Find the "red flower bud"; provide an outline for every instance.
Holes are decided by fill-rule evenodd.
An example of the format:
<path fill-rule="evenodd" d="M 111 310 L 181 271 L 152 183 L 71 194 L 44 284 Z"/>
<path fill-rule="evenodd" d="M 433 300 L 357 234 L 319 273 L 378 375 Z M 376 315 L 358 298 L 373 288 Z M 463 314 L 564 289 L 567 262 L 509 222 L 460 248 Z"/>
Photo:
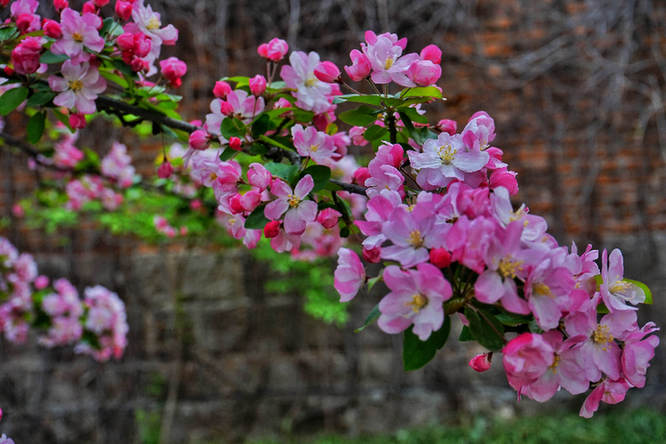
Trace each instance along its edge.
<path fill-rule="evenodd" d="M 264 236 L 267 238 L 273 238 L 277 236 L 279 234 L 280 230 L 280 221 L 270 221 L 265 225 L 264 230 Z"/>
<path fill-rule="evenodd" d="M 483 353 L 485 354 L 480 354 L 472 358 L 469 362 L 469 366 L 473 368 L 476 372 L 484 372 L 490 369 L 491 365 L 491 359 L 492 353 Z"/>
<path fill-rule="evenodd" d="M 434 265 L 439 268 L 444 268 L 448 267 L 451 263 L 451 255 L 446 249 L 442 248 L 434 248 L 430 250 L 430 262 Z"/>

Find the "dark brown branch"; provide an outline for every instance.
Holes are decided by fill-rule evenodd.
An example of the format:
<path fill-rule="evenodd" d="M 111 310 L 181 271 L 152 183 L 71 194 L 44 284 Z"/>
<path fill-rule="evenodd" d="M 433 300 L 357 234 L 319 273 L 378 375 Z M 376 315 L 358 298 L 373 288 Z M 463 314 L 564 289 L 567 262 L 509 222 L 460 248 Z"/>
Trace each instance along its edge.
<path fill-rule="evenodd" d="M 199 128 L 186 122 L 170 118 L 158 111 L 147 109 L 129 104 L 120 100 L 105 96 L 101 96 L 96 99 L 96 104 L 98 109 L 104 111 L 114 114 L 119 113 L 132 114 L 153 122 L 167 126 L 171 128 L 191 133 Z"/>
<path fill-rule="evenodd" d="M 330 182 L 336 185 L 341 187 L 345 191 L 347 191 L 351 193 L 358 194 L 365 196 L 366 194 L 366 187 L 360 185 L 352 184 L 333 179 L 331 179 Z"/>

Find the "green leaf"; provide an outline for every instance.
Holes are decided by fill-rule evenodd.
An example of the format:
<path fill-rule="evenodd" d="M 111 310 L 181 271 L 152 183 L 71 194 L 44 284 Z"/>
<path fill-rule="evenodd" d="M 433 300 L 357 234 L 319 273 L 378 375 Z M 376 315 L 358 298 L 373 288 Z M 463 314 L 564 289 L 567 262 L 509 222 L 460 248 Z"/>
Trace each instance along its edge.
<path fill-rule="evenodd" d="M 265 205 L 261 205 L 255 209 L 246 219 L 244 226 L 247 229 L 263 229 L 266 224 L 270 221 L 265 217 L 264 212 Z"/>
<path fill-rule="evenodd" d="M 244 137 L 246 128 L 243 122 L 236 118 L 231 118 L 229 117 L 222 120 L 221 127 L 221 132 L 224 137 L 228 139 L 232 137 Z"/>
<path fill-rule="evenodd" d="M 426 97 L 438 99 L 442 99 L 442 93 L 437 87 L 433 86 L 429 86 L 427 87 L 421 87 L 409 88 L 405 90 L 401 93 L 401 98 L 416 97 Z"/>
<path fill-rule="evenodd" d="M 243 86 L 248 86 L 249 84 L 249 77 L 243 76 L 235 76 L 231 77 L 225 77 L 220 80 L 227 81 L 232 81 L 236 83 L 236 88 L 239 88 Z"/>
<path fill-rule="evenodd" d="M 64 114 L 58 110 L 54 108 L 51 108 L 51 110 L 57 119 L 62 123 L 73 133 L 74 131 L 70 125 L 68 116 Z"/>
<path fill-rule="evenodd" d="M 375 285 L 382 280 L 383 276 L 383 274 L 381 274 L 377 276 L 376 277 L 368 279 L 367 284 L 367 288 L 369 294 L 370 292 Z"/>
<path fill-rule="evenodd" d="M 261 135 L 257 138 L 273 146 L 289 151 L 293 151 L 293 148 L 291 148 L 283 143 L 279 141 L 274 138 L 269 137 L 265 135 Z"/>
<path fill-rule="evenodd" d="M 122 61 L 122 60 L 115 59 L 112 61 L 112 65 L 122 73 L 127 76 L 131 78 L 135 78 L 136 74 L 129 65 Z"/>
<path fill-rule="evenodd" d="M 642 303 L 648 304 L 652 304 L 653 300 L 652 293 L 648 286 L 642 282 L 635 280 L 624 278 L 623 281 L 634 285 L 638 287 L 644 292 L 645 296 L 646 297 L 644 302 Z"/>
<path fill-rule="evenodd" d="M 268 151 L 268 149 L 264 144 L 260 143 L 252 143 L 248 148 L 248 152 L 253 155 L 265 155 Z"/>
<path fill-rule="evenodd" d="M 328 167 L 321 165 L 314 165 L 307 168 L 301 173 L 300 177 L 310 174 L 314 182 L 314 186 L 312 192 L 315 192 L 325 188 L 330 179 L 331 175 L 331 171 Z"/>
<path fill-rule="evenodd" d="M 127 82 L 124 78 L 106 70 L 99 69 L 99 74 L 106 79 L 110 81 L 115 83 L 124 89 L 128 87 L 128 83 Z"/>
<path fill-rule="evenodd" d="M 403 366 L 405 371 L 416 370 L 426 365 L 435 355 L 438 350 L 443 347 L 447 340 L 450 332 L 451 324 L 449 317 L 445 316 L 444 322 L 441 328 L 437 331 L 433 332 L 426 341 L 421 341 L 413 332 L 413 326 L 404 332 L 403 347 Z"/>
<path fill-rule="evenodd" d="M 399 114 L 402 121 L 406 129 L 410 135 L 414 132 L 414 127 L 411 119 L 404 111 L 400 111 Z"/>
<path fill-rule="evenodd" d="M 312 111 L 308 111 L 297 108 L 294 108 L 293 113 L 293 117 L 295 121 L 299 122 L 310 123 L 314 117 L 314 113 Z"/>
<path fill-rule="evenodd" d="M 353 332 L 358 333 L 362 331 L 366 328 L 372 323 L 378 319 L 381 314 L 379 310 L 379 304 L 376 304 L 366 318 L 362 326 L 355 329 Z"/>
<path fill-rule="evenodd" d="M 49 92 L 43 91 L 45 92 L 37 92 L 30 96 L 27 102 L 27 106 L 32 107 L 37 107 L 42 106 L 50 102 L 57 94 L 53 92 Z"/>
<path fill-rule="evenodd" d="M 13 26 L 9 26 L 11 27 L 0 28 L 0 42 L 8 40 L 13 39 L 19 36 L 19 32 L 17 28 Z"/>
<path fill-rule="evenodd" d="M 27 140 L 31 143 L 36 144 L 40 139 L 44 131 L 46 114 L 44 111 L 33 114 L 35 115 L 31 116 L 27 124 Z"/>
<path fill-rule="evenodd" d="M 369 141 L 380 140 L 378 139 L 385 138 L 388 134 L 388 130 L 384 127 L 376 125 L 370 125 L 365 131 L 363 135 L 364 138 Z"/>
<path fill-rule="evenodd" d="M 298 166 L 294 165 L 290 165 L 281 163 L 270 162 L 264 165 L 267 170 L 274 176 L 278 177 L 290 182 L 292 177 L 298 170 Z"/>
<path fill-rule="evenodd" d="M 108 17 L 103 20 L 103 26 L 99 34 L 103 36 L 108 34 L 110 37 L 115 37 L 123 33 L 123 29 L 121 25 L 115 21 L 112 17 Z"/>
<path fill-rule="evenodd" d="M 489 311 L 482 309 L 474 309 L 466 306 L 464 313 L 469 322 L 469 329 L 471 334 L 477 342 L 491 351 L 495 351 L 501 349 L 504 344 L 504 329 L 502 324 Z"/>
<path fill-rule="evenodd" d="M 232 158 L 232 157 L 238 152 L 228 147 L 224 149 L 224 150 L 220 155 L 219 157 L 221 161 L 226 161 Z"/>
<path fill-rule="evenodd" d="M 384 98 L 382 95 L 375 95 L 377 94 L 367 95 L 349 94 L 345 95 L 335 96 L 333 100 L 333 104 L 338 104 L 347 102 L 362 103 L 369 104 L 377 106 L 381 105 Z"/>
<path fill-rule="evenodd" d="M 504 325 L 514 327 L 528 324 L 534 317 L 526 315 L 522 315 L 506 312 L 502 312 L 494 316 L 499 321 Z"/>
<path fill-rule="evenodd" d="M 403 114 L 403 113 L 407 115 L 412 122 L 427 124 L 429 120 L 425 114 L 422 115 L 417 112 L 415 108 L 406 106 L 398 108 L 399 113 Z"/>
<path fill-rule="evenodd" d="M 5 116 L 15 109 L 27 98 L 29 91 L 27 87 L 22 86 L 20 87 L 11 89 L 6 91 L 0 98 L 0 115 Z"/>
<path fill-rule="evenodd" d="M 365 127 L 370 125 L 374 123 L 377 119 L 377 114 L 380 112 L 377 109 L 366 106 L 362 106 L 358 108 L 344 112 L 339 115 L 340 120 L 348 124 L 352 125 Z"/>
<path fill-rule="evenodd" d="M 268 114 L 262 113 L 256 118 L 252 124 L 252 136 L 257 139 L 259 136 L 264 134 L 268 131 L 275 128 L 275 126 L 271 120 Z"/>
<path fill-rule="evenodd" d="M 55 54 L 48 50 L 42 54 L 40 58 L 40 63 L 48 64 L 52 64 L 61 63 L 69 59 L 69 56 L 62 54 Z"/>
<path fill-rule="evenodd" d="M 474 337 L 472 336 L 468 326 L 463 326 L 461 330 L 461 332 L 458 338 L 458 341 L 463 342 L 473 341 Z"/>

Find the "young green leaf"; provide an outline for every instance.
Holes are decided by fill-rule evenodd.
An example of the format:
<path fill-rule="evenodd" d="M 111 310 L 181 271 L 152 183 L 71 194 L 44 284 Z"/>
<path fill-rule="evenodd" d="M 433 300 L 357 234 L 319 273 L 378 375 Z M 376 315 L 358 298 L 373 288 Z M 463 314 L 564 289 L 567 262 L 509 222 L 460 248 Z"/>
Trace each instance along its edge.
<path fill-rule="evenodd" d="M 6 91 L 0 98 L 0 115 L 5 116 L 18 107 L 27 97 L 29 93 L 29 89 L 26 87 L 21 86 L 21 87 L 11 89 Z"/>
<path fill-rule="evenodd" d="M 328 167 L 321 165 L 314 165 L 305 169 L 300 175 L 300 177 L 310 174 L 314 182 L 314 186 L 312 191 L 315 192 L 325 188 L 330 179 L 331 175 L 331 171 Z"/>
<path fill-rule="evenodd" d="M 44 131 L 46 114 L 44 111 L 33 114 L 35 115 L 31 116 L 27 124 L 27 140 L 31 143 L 37 143 L 40 139 Z"/>
<path fill-rule="evenodd" d="M 362 326 L 354 330 L 355 333 L 358 333 L 362 331 L 369 326 L 369 325 L 377 320 L 381 314 L 379 310 L 379 306 L 378 304 L 373 307 L 373 308 L 366 318 Z"/>
<path fill-rule="evenodd" d="M 491 351 L 495 351 L 501 349 L 504 344 L 504 329 L 502 324 L 488 311 L 480 308 L 475 309 L 466 306 L 464 313 L 469 322 L 469 331 L 477 342 Z"/>
<path fill-rule="evenodd" d="M 422 341 L 412 332 L 413 326 L 404 332 L 403 345 L 403 366 L 405 371 L 416 370 L 426 365 L 435 355 L 438 350 L 443 347 L 447 340 L 450 332 L 451 324 L 449 317 L 445 316 L 443 326 L 437 331 L 433 332 L 426 341 Z"/>
<path fill-rule="evenodd" d="M 40 56 L 40 63 L 47 64 L 51 64 L 60 63 L 65 61 L 69 59 L 68 55 L 62 54 L 55 54 L 48 50 Z"/>
<path fill-rule="evenodd" d="M 294 165 L 290 165 L 281 163 L 270 162 L 264 165 L 267 170 L 274 176 L 281 178 L 289 182 L 298 169 L 298 166 Z"/>
<path fill-rule="evenodd" d="M 365 127 L 370 125 L 374 123 L 377 119 L 377 114 L 380 112 L 377 109 L 366 106 L 360 106 L 359 108 L 343 112 L 339 116 L 340 120 L 348 124 L 352 125 Z"/>
<path fill-rule="evenodd" d="M 403 91 L 401 95 L 402 98 L 413 97 L 426 97 L 438 99 L 442 99 L 442 94 L 440 90 L 436 87 L 432 86 L 422 87 L 409 88 Z"/>
<path fill-rule="evenodd" d="M 229 117 L 222 120 L 221 127 L 221 132 L 224 137 L 228 139 L 232 137 L 243 137 L 245 134 L 245 126 L 243 122 L 236 118 Z"/>
<path fill-rule="evenodd" d="M 623 281 L 634 285 L 640 288 L 644 293 L 646 298 L 645 299 L 644 304 L 652 304 L 653 300 L 652 293 L 648 286 L 642 282 L 635 280 L 624 278 Z"/>
<path fill-rule="evenodd" d="M 366 130 L 363 135 L 364 138 L 369 141 L 372 141 L 384 138 L 388 135 L 388 130 L 384 127 L 376 125 L 370 125 Z"/>
<path fill-rule="evenodd" d="M 247 229 L 263 229 L 266 224 L 270 221 L 265 217 L 264 212 L 265 205 L 261 205 L 255 209 L 246 219 L 244 226 Z"/>

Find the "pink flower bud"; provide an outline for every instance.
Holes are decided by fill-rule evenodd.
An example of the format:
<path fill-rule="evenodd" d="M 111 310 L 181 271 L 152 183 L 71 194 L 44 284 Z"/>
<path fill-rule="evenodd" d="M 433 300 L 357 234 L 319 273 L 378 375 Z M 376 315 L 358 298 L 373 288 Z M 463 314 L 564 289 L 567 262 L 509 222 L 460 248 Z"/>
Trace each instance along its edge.
<path fill-rule="evenodd" d="M 449 266 L 451 262 L 451 254 L 444 248 L 432 248 L 429 253 L 430 257 L 430 262 L 434 265 L 439 268 L 445 268 Z"/>
<path fill-rule="evenodd" d="M 353 181 L 362 186 L 364 186 L 367 179 L 371 177 L 371 175 L 367 167 L 359 167 L 353 174 Z"/>
<path fill-rule="evenodd" d="M 158 177 L 164 179 L 169 178 L 173 173 L 174 169 L 172 165 L 168 161 L 164 161 L 160 166 L 157 171 Z"/>
<path fill-rule="evenodd" d="M 68 0 L 53 0 L 53 4 L 54 8 L 58 11 L 60 11 L 68 7 L 69 5 Z"/>
<path fill-rule="evenodd" d="M 249 184 L 258 188 L 261 190 L 265 190 L 269 185 L 271 181 L 272 176 L 270 172 L 262 165 L 258 163 L 252 163 L 249 167 L 247 174 Z"/>
<path fill-rule="evenodd" d="M 281 97 L 276 102 L 274 106 L 274 109 L 285 108 L 291 107 L 291 103 L 287 100 L 285 98 Z"/>
<path fill-rule="evenodd" d="M 480 354 L 472 358 L 469 362 L 469 366 L 473 369 L 478 372 L 484 372 L 490 369 L 491 365 L 491 353 L 483 353 L 485 354 Z"/>
<path fill-rule="evenodd" d="M 22 218 L 23 217 L 25 213 L 23 207 L 19 204 L 17 203 L 12 206 L 12 213 L 14 216 L 18 218 Z"/>
<path fill-rule="evenodd" d="M 216 98 L 225 98 L 227 94 L 228 94 L 232 91 L 231 87 L 227 82 L 223 81 L 217 81 L 213 89 L 213 93 Z"/>
<path fill-rule="evenodd" d="M 82 10 L 82 14 L 85 13 L 97 14 L 97 9 L 93 1 L 89 0 L 83 4 Z"/>
<path fill-rule="evenodd" d="M 190 208 L 195 211 L 200 210 L 203 206 L 203 205 L 200 199 L 195 199 L 190 202 Z"/>
<path fill-rule="evenodd" d="M 261 96 L 265 92 L 266 88 L 266 78 L 263 76 L 258 74 L 249 80 L 249 88 L 253 95 L 257 96 Z"/>
<path fill-rule="evenodd" d="M 260 56 L 270 60 L 276 62 L 280 60 L 285 56 L 288 51 L 288 45 L 286 41 L 277 38 L 273 38 L 267 43 L 263 43 L 258 47 L 257 51 Z"/>
<path fill-rule="evenodd" d="M 43 275 L 38 275 L 34 282 L 34 285 L 37 290 L 41 290 L 45 288 L 49 285 L 49 279 L 48 277 Z"/>
<path fill-rule="evenodd" d="M 133 7 L 132 2 L 128 1 L 117 0 L 115 6 L 115 12 L 122 20 L 126 21 L 131 18 L 132 10 Z"/>
<path fill-rule="evenodd" d="M 339 69 L 333 62 L 327 61 L 323 61 L 318 64 L 315 68 L 314 73 L 317 78 L 321 81 L 331 83 L 336 82 L 340 76 L 341 73 Z"/>
<path fill-rule="evenodd" d="M 61 27 L 59 23 L 53 20 L 45 19 L 43 24 L 43 28 L 46 35 L 51 38 L 58 39 L 62 36 L 62 32 Z"/>
<path fill-rule="evenodd" d="M 33 14 L 27 13 L 21 13 L 16 18 L 16 23 L 17 27 L 21 33 L 28 32 L 36 18 Z M 37 21 L 38 23 L 38 18 Z"/>
<path fill-rule="evenodd" d="M 363 136 L 365 128 L 357 126 L 353 126 L 348 132 L 349 135 L 353 144 L 357 146 L 364 146 L 368 144 L 368 142 Z"/>
<path fill-rule="evenodd" d="M 72 129 L 81 129 L 85 128 L 86 124 L 85 114 L 81 113 L 71 113 L 69 116 L 69 123 Z"/>
<path fill-rule="evenodd" d="M 404 150 L 400 144 L 393 144 L 390 149 L 390 153 L 392 161 L 391 162 L 394 167 L 398 168 L 402 165 L 404 158 Z"/>
<path fill-rule="evenodd" d="M 181 77 L 185 75 L 187 71 L 187 66 L 184 62 L 179 59 L 175 57 L 168 57 L 170 58 L 160 61 L 160 67 L 162 75 L 167 79 L 172 87 L 176 88 L 181 86 L 182 82 Z"/>
<path fill-rule="evenodd" d="M 448 133 L 449 135 L 453 135 L 456 133 L 457 129 L 457 122 L 453 120 L 447 119 L 442 119 L 437 123 L 436 128 L 442 132 Z"/>
<path fill-rule="evenodd" d="M 111 0 L 94 0 L 95 5 L 99 8 L 101 8 L 107 5 L 110 1 Z"/>
<path fill-rule="evenodd" d="M 508 171 L 506 167 L 493 171 L 491 175 L 490 174 L 489 184 L 491 188 L 495 188 L 501 186 L 507 189 L 510 195 L 515 195 L 518 191 L 518 185 L 517 181 L 515 177 L 517 173 L 513 171 Z"/>
<path fill-rule="evenodd" d="M 333 228 L 337 224 L 339 219 L 343 215 L 336 210 L 332 208 L 327 208 L 319 212 L 316 220 L 325 228 L 328 229 Z"/>
<path fill-rule="evenodd" d="M 441 67 L 428 60 L 418 60 L 411 64 L 406 75 L 415 83 L 420 86 L 429 86 L 435 84 L 441 76 Z"/>
<path fill-rule="evenodd" d="M 234 109 L 232 105 L 228 102 L 220 100 L 220 112 L 226 116 L 230 116 L 234 113 Z"/>
<path fill-rule="evenodd" d="M 204 150 L 208 148 L 209 140 L 209 136 L 207 132 L 200 129 L 201 130 L 196 130 L 190 135 L 189 140 L 189 145 L 192 149 L 199 150 Z"/>
<path fill-rule="evenodd" d="M 133 71 L 135 72 L 139 72 L 148 71 L 150 68 L 150 63 L 146 60 L 142 59 L 138 57 L 133 57 L 130 62 L 129 64 Z"/>
<path fill-rule="evenodd" d="M 267 238 L 272 238 L 277 237 L 280 231 L 280 221 L 276 220 L 275 221 L 271 221 L 266 224 L 263 231 L 264 231 L 264 236 Z"/>
<path fill-rule="evenodd" d="M 363 248 L 362 253 L 363 258 L 368 262 L 371 263 L 380 263 L 381 248 L 377 247 L 374 248 L 370 249 Z"/>
<path fill-rule="evenodd" d="M 181 236 L 183 236 L 187 235 L 188 231 L 188 228 L 185 226 L 181 226 L 179 230 Z"/>
<path fill-rule="evenodd" d="M 367 56 L 358 50 L 355 49 L 350 52 L 350 57 L 352 61 L 352 66 L 344 66 L 344 68 L 349 77 L 354 81 L 361 81 L 370 74 L 371 69 L 371 65 L 370 61 Z"/>
<path fill-rule="evenodd" d="M 235 214 L 244 212 L 243 211 L 243 207 L 241 201 L 241 197 L 243 197 L 239 194 L 236 194 L 230 198 L 229 200 L 229 204 L 231 211 Z"/>
<path fill-rule="evenodd" d="M 240 151 L 242 146 L 242 142 L 240 138 L 236 137 L 231 137 L 229 140 L 229 146 L 232 150 L 239 151 Z"/>
<path fill-rule="evenodd" d="M 420 53 L 420 57 L 425 60 L 428 60 L 437 65 L 441 64 L 442 52 L 438 46 L 431 44 L 422 49 Z"/>

